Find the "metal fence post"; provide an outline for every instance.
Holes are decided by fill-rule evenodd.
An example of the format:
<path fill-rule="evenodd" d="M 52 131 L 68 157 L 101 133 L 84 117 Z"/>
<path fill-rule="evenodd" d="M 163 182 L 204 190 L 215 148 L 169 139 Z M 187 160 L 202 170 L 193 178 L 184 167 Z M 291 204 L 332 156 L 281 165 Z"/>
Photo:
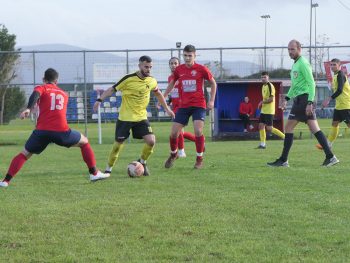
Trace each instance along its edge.
<path fill-rule="evenodd" d="M 87 122 L 87 89 L 86 72 L 86 52 L 84 49 L 83 54 L 83 66 L 84 84 L 84 102 L 85 124 L 85 136 L 88 137 Z"/>

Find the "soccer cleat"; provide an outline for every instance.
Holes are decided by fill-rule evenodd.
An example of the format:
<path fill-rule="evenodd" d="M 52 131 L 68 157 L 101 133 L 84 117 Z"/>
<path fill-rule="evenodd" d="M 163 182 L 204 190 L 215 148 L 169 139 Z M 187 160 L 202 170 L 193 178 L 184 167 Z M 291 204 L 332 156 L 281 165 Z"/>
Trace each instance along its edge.
<path fill-rule="evenodd" d="M 7 186 L 8 188 L 9 183 L 5 181 L 1 181 L 0 183 L 0 187 L 6 188 Z"/>
<path fill-rule="evenodd" d="M 255 128 L 254 127 L 253 125 L 249 125 L 249 129 L 251 130 Z"/>
<path fill-rule="evenodd" d="M 182 150 L 178 150 L 177 154 L 179 158 L 185 158 L 186 156 L 186 154 L 183 148 Z"/>
<path fill-rule="evenodd" d="M 279 158 L 280 159 L 276 159 L 276 161 L 267 163 L 268 166 L 275 167 L 289 167 L 289 165 L 288 161 L 283 161 Z"/>
<path fill-rule="evenodd" d="M 260 145 L 259 146 L 254 149 L 266 149 L 266 146 Z"/>
<path fill-rule="evenodd" d="M 170 154 L 169 158 L 166 160 L 164 167 L 167 168 L 171 168 L 173 165 L 175 161 L 178 157 L 177 153 L 175 154 Z"/>
<path fill-rule="evenodd" d="M 91 174 L 90 175 L 90 181 L 93 182 L 100 180 L 106 179 L 106 178 L 110 177 L 110 173 L 102 173 L 101 171 L 97 171 L 97 173 L 95 175 Z"/>
<path fill-rule="evenodd" d="M 140 159 L 136 160 L 141 163 L 143 165 L 144 171 L 143 176 L 149 176 L 150 174 L 150 172 L 146 163 L 142 163 Z"/>
<path fill-rule="evenodd" d="M 322 166 L 330 167 L 331 166 L 335 165 L 339 163 L 339 161 L 335 155 L 331 158 L 326 158 L 323 163 Z"/>
<path fill-rule="evenodd" d="M 197 156 L 195 165 L 194 166 L 195 169 L 201 169 L 203 166 L 203 158 L 201 156 Z"/>

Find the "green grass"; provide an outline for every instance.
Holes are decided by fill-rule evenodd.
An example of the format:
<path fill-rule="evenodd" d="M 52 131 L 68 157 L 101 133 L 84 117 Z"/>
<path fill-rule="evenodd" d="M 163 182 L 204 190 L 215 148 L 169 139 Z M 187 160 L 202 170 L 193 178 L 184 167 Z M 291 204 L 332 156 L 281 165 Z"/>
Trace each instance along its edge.
<path fill-rule="evenodd" d="M 208 137 L 205 158 L 205 167 L 200 171 L 192 169 L 194 162 L 194 143 L 186 142 L 187 158 L 177 160 L 173 168 L 167 170 L 162 167 L 168 153 L 169 123 L 152 123 L 158 141 L 154 154 L 149 161 L 152 176 L 143 178 L 131 179 L 126 174 L 127 163 L 138 158 L 142 145 L 140 141 L 132 140 L 125 147 L 111 177 L 105 181 L 90 183 L 79 149 L 66 149 L 52 145 L 42 154 L 34 157 L 26 163 L 8 189 L 0 189 L 0 262 L 348 262 L 350 255 L 350 198 L 349 187 L 350 183 L 349 138 L 338 138 L 334 150 L 341 163 L 335 167 L 325 168 L 320 166 L 324 158 L 323 153 L 314 148 L 315 140 L 310 140 L 304 125 L 299 125 L 303 135 L 303 140 L 296 140 L 290 154 L 290 168 L 274 169 L 266 166 L 266 162 L 278 157 L 282 149 L 282 141 L 269 141 L 267 150 L 255 150 L 258 141 L 211 142 Z M 33 127 L 31 122 L 15 122 L 0 128 L 0 145 L 8 142 L 14 144 L 0 146 L 0 171 L 4 175 L 13 156 L 21 150 Z M 89 138 L 95 151 L 98 165 L 103 169 L 113 140 L 114 124 L 103 124 L 103 144 L 98 146 L 96 124 L 88 124 Z M 325 120 L 320 126 L 327 128 L 331 120 Z M 85 125 L 72 125 L 83 132 Z"/>

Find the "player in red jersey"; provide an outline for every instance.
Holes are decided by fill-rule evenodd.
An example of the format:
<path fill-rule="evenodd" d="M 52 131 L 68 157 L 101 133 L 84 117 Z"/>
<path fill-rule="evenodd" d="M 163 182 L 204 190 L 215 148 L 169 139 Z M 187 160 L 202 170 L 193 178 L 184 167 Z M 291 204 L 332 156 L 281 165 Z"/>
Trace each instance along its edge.
<path fill-rule="evenodd" d="M 208 68 L 195 62 L 196 50 L 193 45 L 186 45 L 183 51 L 183 54 L 185 63 L 177 67 L 173 73 L 174 79 L 169 84 L 165 92 L 164 96 L 168 96 L 173 88 L 176 81 L 180 81 L 180 90 L 179 94 L 181 99 L 180 106 L 176 114 L 171 131 L 170 138 L 170 144 L 171 152 L 169 157 L 165 163 L 165 168 L 169 168 L 173 166 L 173 164 L 177 157 L 178 145 L 178 136 L 184 126 L 186 126 L 191 116 L 193 121 L 197 156 L 194 168 L 199 170 L 203 165 L 203 156 L 205 140 L 203 133 L 204 123 L 206 112 L 206 108 L 211 109 L 214 107 L 214 103 L 216 92 L 216 82 Z M 211 88 L 210 95 L 210 99 L 207 106 L 204 94 L 204 80 L 208 81 Z"/>
<path fill-rule="evenodd" d="M 27 160 L 34 154 L 40 154 L 47 146 L 51 142 L 61 146 L 68 147 L 76 146 L 81 148 L 82 157 L 89 170 L 91 181 L 95 181 L 109 177 L 111 175 L 102 173 L 96 168 L 96 163 L 94 153 L 86 137 L 79 132 L 70 129 L 67 123 L 66 115 L 68 100 L 68 95 L 61 89 L 57 86 L 58 74 L 56 70 L 50 68 L 45 71 L 43 82 L 44 80 L 44 84 L 36 87 L 31 95 L 26 109 L 20 115 L 21 119 L 28 117 L 35 104 L 38 103 L 39 113 L 36 128 L 28 139 L 22 152 L 13 158 L 5 178 L 0 183 L 0 187 L 7 187 L 12 179 L 22 167 Z"/>
<path fill-rule="evenodd" d="M 180 103 L 181 99 L 179 95 L 179 90 L 180 88 L 179 81 L 174 82 L 174 87 L 172 90 L 169 95 L 169 103 L 171 103 L 173 112 L 176 114 L 177 111 L 180 106 Z M 178 157 L 182 157 L 182 158 L 186 157 L 186 154 L 184 148 L 184 140 L 185 138 L 192 141 L 195 141 L 195 137 L 192 133 L 181 130 L 181 131 L 178 137 Z M 174 78 L 173 72 L 174 72 L 177 66 L 179 66 L 179 59 L 176 57 L 172 57 L 169 61 L 169 66 L 172 73 L 168 78 L 168 83 L 170 83 Z"/>

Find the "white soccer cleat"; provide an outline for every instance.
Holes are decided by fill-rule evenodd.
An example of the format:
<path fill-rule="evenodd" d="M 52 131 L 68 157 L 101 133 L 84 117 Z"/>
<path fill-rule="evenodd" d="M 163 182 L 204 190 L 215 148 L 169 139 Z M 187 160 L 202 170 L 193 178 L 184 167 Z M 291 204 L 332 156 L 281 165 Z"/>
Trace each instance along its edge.
<path fill-rule="evenodd" d="M 6 188 L 6 186 L 7 188 L 9 184 L 7 183 L 9 182 L 2 181 L 0 183 L 0 187 Z"/>
<path fill-rule="evenodd" d="M 179 158 L 185 158 L 186 157 L 186 153 L 185 153 L 184 149 L 178 150 L 178 154 L 177 152 Z"/>
<path fill-rule="evenodd" d="M 95 174 L 97 175 L 90 174 L 90 181 L 93 182 L 100 180 L 106 179 L 106 178 L 110 177 L 110 174 L 108 173 L 103 173 L 99 171 Z"/>

